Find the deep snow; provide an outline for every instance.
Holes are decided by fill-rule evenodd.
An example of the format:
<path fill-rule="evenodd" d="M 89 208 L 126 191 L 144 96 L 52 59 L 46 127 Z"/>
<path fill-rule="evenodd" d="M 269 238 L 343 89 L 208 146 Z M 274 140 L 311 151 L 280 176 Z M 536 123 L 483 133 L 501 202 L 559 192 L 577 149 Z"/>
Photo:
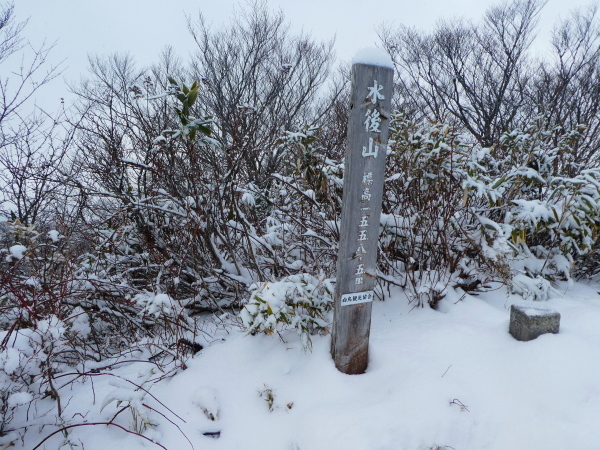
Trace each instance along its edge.
<path fill-rule="evenodd" d="M 374 302 L 368 372 L 357 376 L 343 375 L 336 370 L 329 355 L 330 337 L 313 336 L 313 351 L 305 354 L 296 333 L 284 334 L 285 343 L 276 336 L 249 336 L 239 331 L 207 328 L 213 337 L 206 337 L 205 348 L 188 361 L 188 369 L 155 385 L 150 391 L 182 420 L 148 397 L 144 400 L 175 422 L 197 450 L 268 449 L 298 450 L 429 449 L 483 450 L 600 449 L 600 286 L 577 282 L 563 297 L 534 303 L 557 310 L 562 315 L 560 334 L 542 336 L 530 342 L 517 342 L 508 333 L 509 309 L 512 302 L 523 302 L 519 296 L 507 296 L 504 290 L 491 291 L 478 297 L 450 295 L 440 303 L 439 310 L 412 308 L 400 292 L 393 292 L 385 302 Z M 99 411 L 106 398 L 119 397 L 114 388 L 127 390 L 127 383 L 108 384 L 110 376 L 96 377 L 84 384 L 62 393 L 67 415 L 80 411 L 88 422 L 110 419 L 116 411 L 116 402 Z M 80 438 L 87 450 L 160 448 L 114 427 L 89 426 L 72 429 L 68 439 L 77 444 Z M 193 448 L 180 431 L 163 417 L 151 412 L 148 419 L 159 424 L 144 433 L 171 450 Z M 152 374 L 148 364 L 136 363 L 119 369 L 114 373 L 139 384 Z M 39 436 L 32 430 L 27 434 L 26 445 L 33 447 L 51 428 L 45 428 Z M 41 448 L 57 449 L 64 439 L 57 434 Z M 116 422 L 128 427 L 131 415 L 118 418 Z M 274 410 L 269 411 L 267 396 L 272 389 Z M 221 431 L 218 438 L 202 435 Z"/>

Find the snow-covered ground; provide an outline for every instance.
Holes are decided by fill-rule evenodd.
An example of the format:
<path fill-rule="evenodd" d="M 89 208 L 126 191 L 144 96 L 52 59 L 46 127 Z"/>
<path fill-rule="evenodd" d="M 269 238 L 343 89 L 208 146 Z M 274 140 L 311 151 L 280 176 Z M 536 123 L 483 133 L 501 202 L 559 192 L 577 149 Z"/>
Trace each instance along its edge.
<path fill-rule="evenodd" d="M 560 334 L 547 334 L 529 342 L 518 342 L 508 334 L 510 304 L 523 301 L 500 290 L 473 297 L 447 296 L 437 310 L 412 308 L 398 291 L 384 302 L 374 302 L 368 373 L 354 377 L 337 372 L 329 355 L 330 337 L 313 336 L 313 351 L 305 353 L 296 334 L 284 335 L 286 343 L 276 336 L 250 336 L 235 330 L 210 330 L 213 337 L 206 337 L 205 348 L 188 361 L 188 369 L 153 386 L 150 392 L 165 405 L 135 393 L 131 384 L 112 376 L 99 376 L 64 393 L 65 415 L 81 412 L 81 422 L 107 421 L 115 414 L 119 398 L 146 404 L 165 415 L 150 411 L 148 421 L 157 424 L 143 433 L 169 449 L 354 450 L 396 449 L 517 450 L 600 449 L 600 286 L 578 283 L 562 296 L 543 303 L 561 313 Z M 70 429 L 68 440 L 89 450 L 161 448 L 115 427 L 97 425 Z M 136 363 L 118 369 L 115 374 L 139 384 L 152 374 L 148 364 Z M 39 448 L 56 449 L 65 441 L 62 434 L 48 440 Z M 26 446 L 32 448 L 49 429 L 36 436 L 34 431 L 27 433 Z M 130 428 L 132 416 L 127 410 L 114 422 Z"/>

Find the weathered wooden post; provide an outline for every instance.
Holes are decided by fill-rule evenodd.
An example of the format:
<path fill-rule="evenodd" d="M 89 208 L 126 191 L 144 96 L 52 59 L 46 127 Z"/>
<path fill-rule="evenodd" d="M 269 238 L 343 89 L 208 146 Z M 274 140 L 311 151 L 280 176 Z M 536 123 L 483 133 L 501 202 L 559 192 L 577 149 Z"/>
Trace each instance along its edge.
<path fill-rule="evenodd" d="M 348 128 L 348 138 L 345 165 L 339 248 L 331 351 L 336 367 L 342 372 L 348 374 L 360 374 L 366 371 L 368 363 L 368 352 L 372 303 L 376 278 L 377 245 L 379 232 L 387 142 L 393 81 L 393 67 L 390 57 L 381 49 L 366 49 L 357 53 L 353 61 L 352 72 L 352 86 Z"/>

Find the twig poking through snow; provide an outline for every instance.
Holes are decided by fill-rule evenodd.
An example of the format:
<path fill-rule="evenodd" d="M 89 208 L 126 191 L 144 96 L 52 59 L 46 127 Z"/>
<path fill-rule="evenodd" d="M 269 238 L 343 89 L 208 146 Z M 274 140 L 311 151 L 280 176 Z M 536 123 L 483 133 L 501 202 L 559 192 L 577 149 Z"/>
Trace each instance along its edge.
<path fill-rule="evenodd" d="M 460 407 L 461 411 L 465 411 L 470 412 L 467 406 L 465 405 L 459 400 L 455 398 L 450 403 L 450 405 L 454 404 Z"/>
<path fill-rule="evenodd" d="M 446 370 L 442 376 L 442 378 L 443 378 L 452 366 L 451 364 Z"/>

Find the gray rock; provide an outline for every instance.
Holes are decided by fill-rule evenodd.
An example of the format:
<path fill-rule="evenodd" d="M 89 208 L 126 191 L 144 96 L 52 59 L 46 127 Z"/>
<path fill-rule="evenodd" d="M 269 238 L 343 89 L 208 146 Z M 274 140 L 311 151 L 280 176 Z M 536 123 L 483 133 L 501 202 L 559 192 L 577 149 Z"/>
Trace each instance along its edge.
<path fill-rule="evenodd" d="M 559 332 L 560 314 L 552 309 L 535 306 L 531 306 L 511 305 L 509 332 L 514 338 L 520 341 L 528 341 L 534 339 L 543 334 L 548 333 L 553 333 L 555 334 Z"/>

